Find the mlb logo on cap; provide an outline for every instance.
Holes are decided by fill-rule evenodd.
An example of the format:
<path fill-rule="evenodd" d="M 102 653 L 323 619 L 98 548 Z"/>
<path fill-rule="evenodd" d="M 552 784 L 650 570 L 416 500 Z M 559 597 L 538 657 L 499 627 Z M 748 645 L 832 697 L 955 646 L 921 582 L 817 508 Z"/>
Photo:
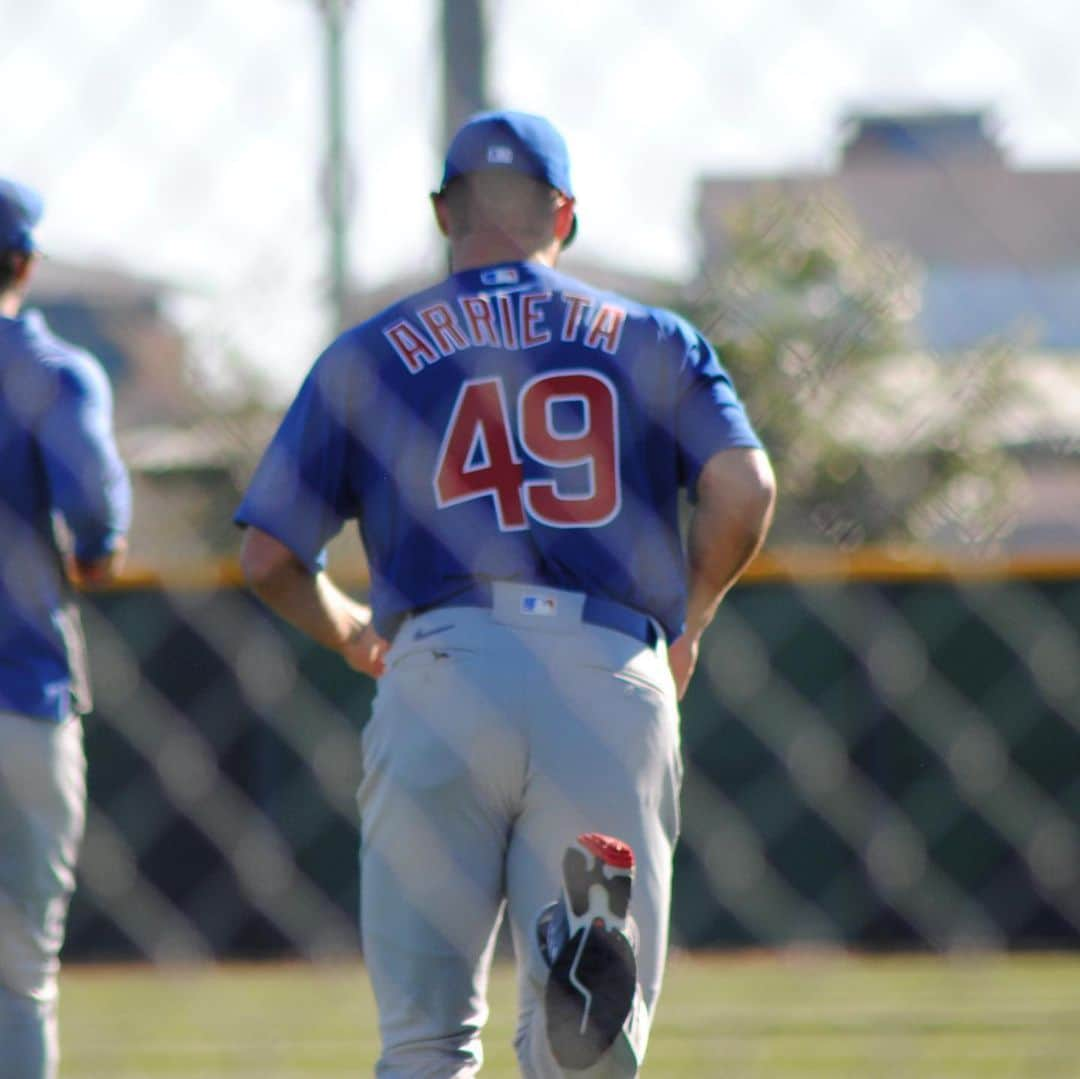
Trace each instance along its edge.
<path fill-rule="evenodd" d="M 487 159 L 490 164 L 501 165 L 511 165 L 514 159 L 514 154 L 512 148 L 505 146 L 493 146 L 488 148 Z"/>
<path fill-rule="evenodd" d="M 527 614 L 545 616 L 552 616 L 556 614 L 557 603 L 555 597 L 529 594 L 522 597 L 521 602 L 522 613 Z"/>

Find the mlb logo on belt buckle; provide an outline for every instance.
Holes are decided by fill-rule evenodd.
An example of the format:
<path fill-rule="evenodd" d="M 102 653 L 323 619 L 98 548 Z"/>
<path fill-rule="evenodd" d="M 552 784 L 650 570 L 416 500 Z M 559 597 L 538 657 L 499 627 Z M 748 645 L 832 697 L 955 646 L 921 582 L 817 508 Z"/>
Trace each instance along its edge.
<path fill-rule="evenodd" d="M 555 616 L 557 603 L 555 597 L 532 594 L 527 594 L 521 598 L 521 609 L 524 614 L 547 616 Z"/>

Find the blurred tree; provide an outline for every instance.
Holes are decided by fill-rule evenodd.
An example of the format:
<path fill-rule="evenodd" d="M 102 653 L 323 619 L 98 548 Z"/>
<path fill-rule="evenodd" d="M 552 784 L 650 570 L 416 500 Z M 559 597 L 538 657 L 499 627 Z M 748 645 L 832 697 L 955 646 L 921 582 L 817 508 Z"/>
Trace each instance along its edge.
<path fill-rule="evenodd" d="M 935 358 L 917 350 L 911 330 L 921 294 L 918 267 L 905 253 L 869 243 L 846 208 L 824 199 L 795 203 L 772 190 L 747 201 L 728 223 L 728 258 L 687 302 L 685 313 L 707 333 L 718 348 L 773 459 L 781 487 L 773 543 L 834 543 L 842 546 L 919 541 L 989 545 L 1009 531 L 1009 494 L 1018 472 L 1001 445 L 1002 421 L 1022 394 L 1016 362 L 1017 343 L 994 341 L 963 355 Z"/>

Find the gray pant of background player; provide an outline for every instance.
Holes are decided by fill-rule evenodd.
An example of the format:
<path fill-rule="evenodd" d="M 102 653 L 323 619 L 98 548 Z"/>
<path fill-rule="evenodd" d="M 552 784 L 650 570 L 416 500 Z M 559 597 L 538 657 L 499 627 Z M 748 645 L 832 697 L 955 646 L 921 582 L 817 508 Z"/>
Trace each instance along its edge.
<path fill-rule="evenodd" d="M 535 942 L 535 915 L 558 894 L 562 851 L 581 831 L 602 831 L 631 843 L 638 859 L 631 911 L 639 929 L 639 1004 L 632 1029 L 588 1075 L 633 1076 L 645 1046 L 652 1011 L 659 994 L 667 947 L 671 861 L 677 834 L 681 766 L 676 696 L 663 645 L 653 650 L 624 634 L 581 622 L 581 594 L 499 584 L 493 610 L 442 607 L 407 621 L 395 638 L 363 738 L 361 919 L 364 952 L 379 1009 L 383 1052 L 376 1075 L 416 1079 L 474 1076 L 479 1067 L 488 973 L 504 901 L 519 962 L 520 1016 L 515 1045 L 523 1074 L 538 1079 L 561 1075 L 547 1045 L 542 1003 L 546 972 Z"/>
<path fill-rule="evenodd" d="M 75 866 L 85 818 L 85 761 L 81 720 L 73 717 L 62 724 L 0 712 L 0 1047 L 0 1079 L 52 1079 L 58 1068 L 57 1009 L 59 958 L 69 902 L 75 886 Z"/>

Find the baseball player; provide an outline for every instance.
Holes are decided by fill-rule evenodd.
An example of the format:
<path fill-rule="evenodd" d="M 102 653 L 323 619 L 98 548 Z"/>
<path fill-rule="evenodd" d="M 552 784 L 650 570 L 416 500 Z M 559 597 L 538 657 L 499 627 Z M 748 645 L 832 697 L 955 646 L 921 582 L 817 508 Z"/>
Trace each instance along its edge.
<path fill-rule="evenodd" d="M 498 925 L 507 914 L 519 963 L 518 1060 L 525 1076 L 632 1076 L 640 1068 L 663 974 L 681 770 L 677 702 L 694 668 L 698 641 L 722 597 L 764 539 L 774 495 L 770 467 L 727 376 L 703 336 L 680 317 L 592 287 L 554 268 L 577 226 L 566 144 L 545 119 L 516 111 L 473 116 L 453 138 L 433 207 L 450 249 L 451 275 L 341 335 L 318 359 L 257 470 L 236 519 L 246 526 L 242 564 L 255 591 L 277 612 L 379 682 L 372 716 L 363 733 L 361 930 L 379 1012 L 383 1077 L 472 1076 L 480 1069 L 488 974 Z M 322 569 L 324 544 L 351 518 L 357 519 L 371 568 L 371 609 L 337 589 Z M 679 488 L 698 502 L 687 537 L 679 537 Z"/>
<path fill-rule="evenodd" d="M 42 213 L 41 197 L 23 185 L 0 178 L 0 476 L 0 1079 L 40 1079 L 57 1074 L 57 979 L 61 946 L 85 815 L 85 765 L 80 714 L 90 709 L 84 650 L 78 616 L 68 592 L 67 577 L 91 584 L 115 575 L 123 558 L 130 515 L 130 485 L 113 440 L 109 381 L 95 359 L 52 336 L 38 313 L 19 315 L 36 259 L 32 232 Z M 70 537 L 70 544 L 58 545 L 57 518 Z"/>

